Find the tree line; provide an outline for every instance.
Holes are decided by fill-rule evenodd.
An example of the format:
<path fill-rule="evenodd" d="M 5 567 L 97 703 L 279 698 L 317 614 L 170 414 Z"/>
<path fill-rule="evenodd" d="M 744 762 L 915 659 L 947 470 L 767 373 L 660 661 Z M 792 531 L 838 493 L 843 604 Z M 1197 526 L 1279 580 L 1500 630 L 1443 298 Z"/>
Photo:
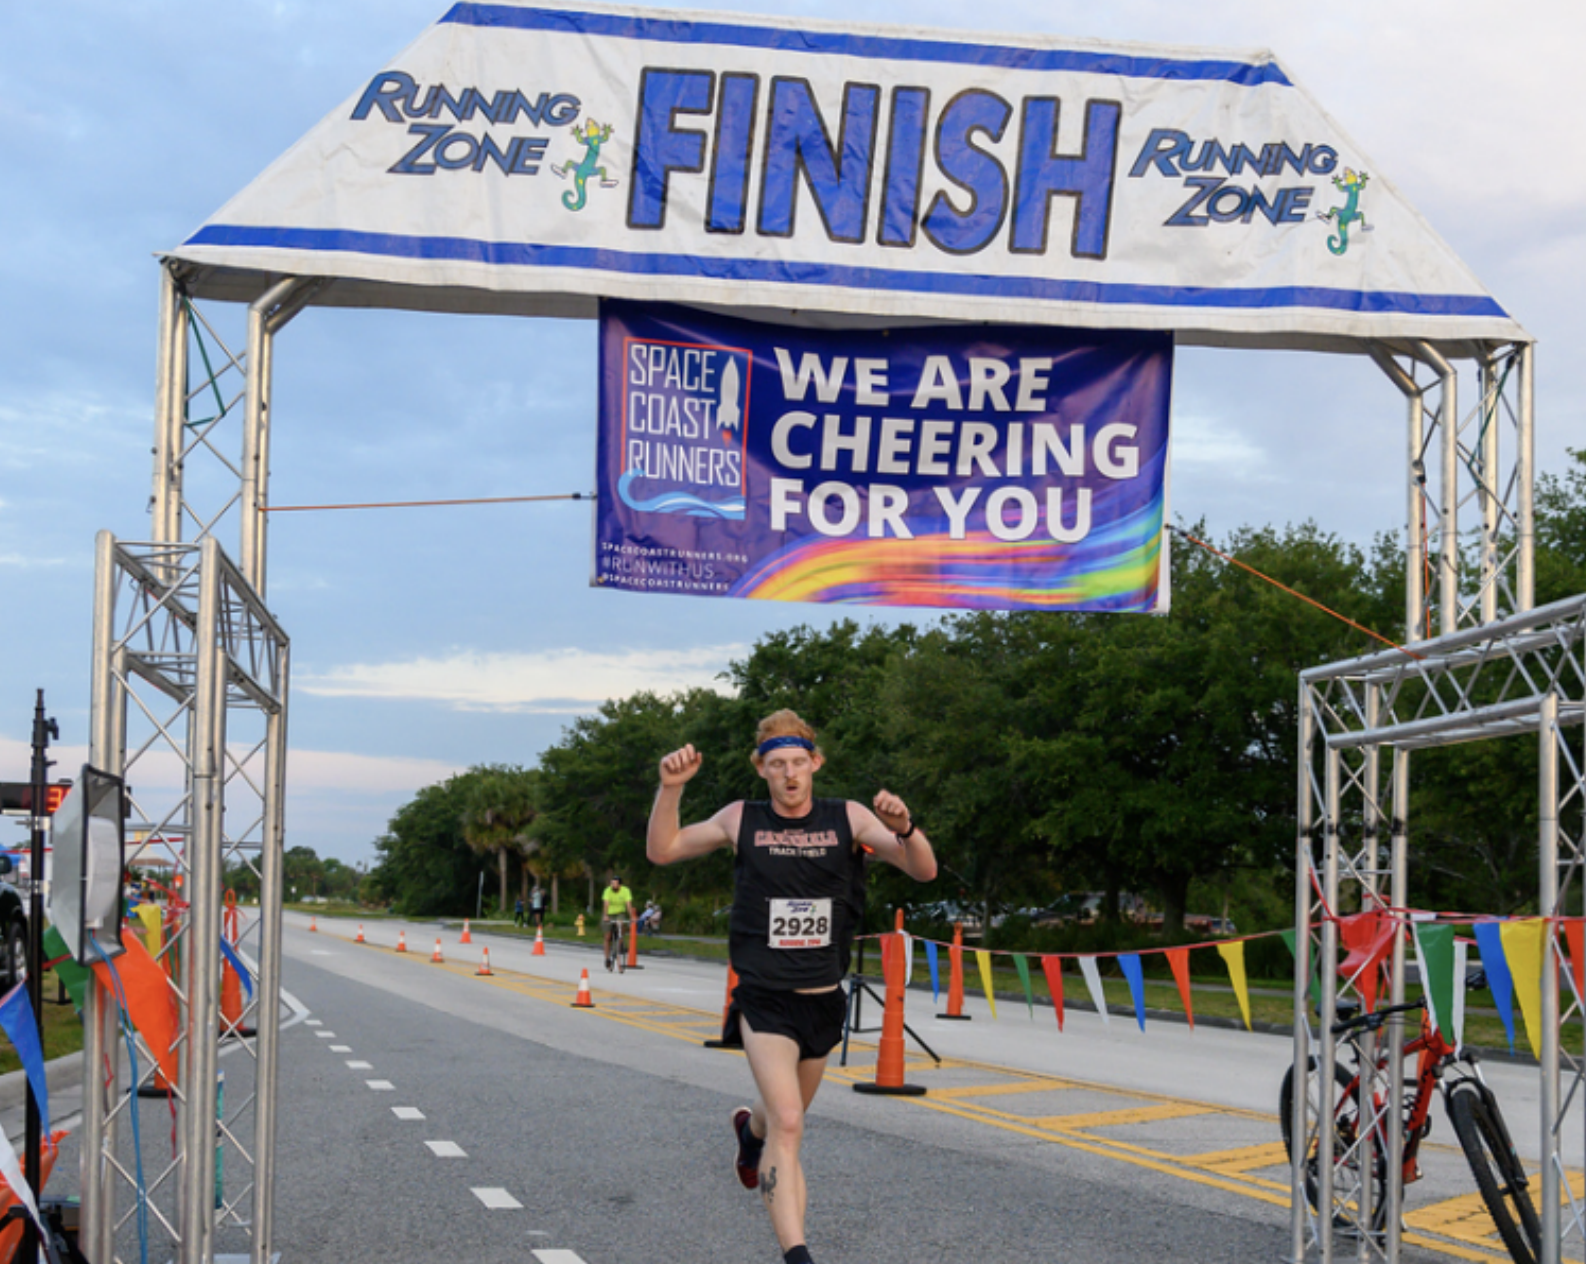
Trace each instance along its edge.
<path fill-rule="evenodd" d="M 722 672 L 722 689 L 631 694 L 573 722 L 533 767 L 486 765 L 422 790 L 390 820 L 367 891 L 414 915 L 472 909 L 479 874 L 488 870 L 502 909 L 537 879 L 583 906 L 609 873 L 668 900 L 724 903 L 732 885 L 730 854 L 660 871 L 644 861 L 644 837 L 660 754 L 691 741 L 707 758 L 684 796 L 684 821 L 699 819 L 730 799 L 762 797 L 749 755 L 756 720 L 778 707 L 792 707 L 816 726 L 827 761 L 819 793 L 868 801 L 882 785 L 901 793 L 932 836 L 943 872 L 924 892 L 887 871 L 873 876 L 872 902 L 944 902 L 993 909 L 1047 907 L 1073 891 L 1101 892 L 1101 915 L 1116 917 L 1127 892 L 1140 894 L 1162 912 L 1165 931 L 1180 929 L 1193 901 L 1233 901 L 1250 930 L 1289 921 L 1296 822 L 1298 675 L 1304 668 L 1382 648 L 1379 641 L 1202 548 L 1202 526 L 1178 527 L 1171 554 L 1171 615 L 968 613 L 883 628 L 849 622 L 768 634 Z M 1536 743 L 1520 740 L 1417 752 L 1412 760 L 1412 898 L 1428 907 L 1512 913 L 1535 898 Z M 1236 530 L 1216 548 L 1360 625 L 1398 640 L 1404 621 L 1404 554 L 1388 535 L 1365 551 L 1311 526 Z M 1575 452 L 1563 477 L 1543 476 L 1537 494 L 1537 604 L 1586 591 L 1586 453 Z"/>

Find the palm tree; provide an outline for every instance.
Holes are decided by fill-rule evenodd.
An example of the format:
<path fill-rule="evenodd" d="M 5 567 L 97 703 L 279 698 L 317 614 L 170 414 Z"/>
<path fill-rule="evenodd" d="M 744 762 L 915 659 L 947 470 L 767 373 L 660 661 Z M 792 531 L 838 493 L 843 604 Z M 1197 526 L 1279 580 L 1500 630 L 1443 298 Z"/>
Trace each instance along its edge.
<path fill-rule="evenodd" d="M 537 770 L 505 765 L 483 765 L 470 770 L 470 783 L 463 815 L 463 835 L 469 847 L 480 854 L 495 853 L 498 861 L 500 895 L 498 907 L 504 911 L 508 906 L 508 855 L 511 850 L 523 855 L 534 849 L 527 832 L 537 815 Z"/>

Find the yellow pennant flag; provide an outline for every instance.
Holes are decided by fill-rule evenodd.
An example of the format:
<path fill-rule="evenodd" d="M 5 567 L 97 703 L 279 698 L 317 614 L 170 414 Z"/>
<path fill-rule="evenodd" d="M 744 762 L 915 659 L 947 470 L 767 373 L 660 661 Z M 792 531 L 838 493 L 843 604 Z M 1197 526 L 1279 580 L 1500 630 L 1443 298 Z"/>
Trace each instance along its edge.
<path fill-rule="evenodd" d="M 1547 921 L 1541 917 L 1502 922 L 1500 927 L 1501 943 L 1513 982 L 1515 997 L 1519 1002 L 1529 1043 L 1535 1056 L 1540 1057 L 1541 1017 L 1541 982 L 1547 939 Z"/>
<path fill-rule="evenodd" d="M 147 901 L 138 905 L 133 911 L 141 923 L 143 939 L 146 947 L 151 956 L 158 957 L 163 944 L 162 909 L 156 904 Z"/>
<path fill-rule="evenodd" d="M 991 956 L 990 952 L 986 950 L 976 949 L 975 954 L 984 992 L 987 998 L 993 1020 L 996 1018 L 996 1009 L 994 991 L 992 979 Z"/>
<path fill-rule="evenodd" d="M 1247 1030 L 1252 1030 L 1244 953 L 1244 942 L 1240 940 L 1218 943 L 1216 947 L 1226 966 Z"/>

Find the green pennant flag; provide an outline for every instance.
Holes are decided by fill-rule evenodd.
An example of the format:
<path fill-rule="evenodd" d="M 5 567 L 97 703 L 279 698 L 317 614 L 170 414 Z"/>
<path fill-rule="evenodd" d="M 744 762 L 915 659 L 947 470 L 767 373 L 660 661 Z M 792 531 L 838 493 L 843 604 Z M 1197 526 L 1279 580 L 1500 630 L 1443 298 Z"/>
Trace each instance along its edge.
<path fill-rule="evenodd" d="M 1413 930 L 1422 967 L 1422 984 L 1431 1008 L 1432 1021 L 1450 1044 L 1456 1040 L 1453 1024 L 1455 988 L 1454 969 L 1454 947 L 1455 931 L 1453 926 L 1428 923 L 1414 923 Z"/>
<path fill-rule="evenodd" d="M 1026 956 L 1022 954 L 1013 954 L 1014 964 L 1023 988 L 1032 1021 L 1033 1021 L 1033 992 L 1030 973 Z"/>
<path fill-rule="evenodd" d="M 72 959 L 67 946 L 59 931 L 52 925 L 45 929 L 42 941 L 43 954 L 46 961 L 64 958 L 56 961 L 52 968 L 66 989 L 80 1015 L 83 1010 L 89 978 L 89 970 Z"/>
<path fill-rule="evenodd" d="M 1309 982 L 1309 990 L 1312 1004 L 1319 1012 L 1321 1003 L 1319 980 L 1313 961 Z M 1278 932 L 1297 963 L 1295 931 L 1291 929 Z"/>

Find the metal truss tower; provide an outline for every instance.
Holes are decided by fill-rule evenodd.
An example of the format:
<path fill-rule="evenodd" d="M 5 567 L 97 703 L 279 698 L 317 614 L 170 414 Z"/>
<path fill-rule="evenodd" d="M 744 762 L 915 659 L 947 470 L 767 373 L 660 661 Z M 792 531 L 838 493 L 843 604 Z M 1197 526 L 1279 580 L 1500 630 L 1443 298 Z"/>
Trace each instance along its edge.
<path fill-rule="evenodd" d="M 248 309 L 245 346 L 238 351 L 184 293 L 178 272 L 162 268 L 151 543 L 125 543 L 101 533 L 96 552 L 91 763 L 124 776 L 131 790 L 131 829 L 146 863 L 168 863 L 171 917 L 160 954 L 178 1021 L 178 1079 L 168 1086 L 142 1041 L 123 1059 L 108 995 L 90 987 L 86 1015 L 81 1241 L 94 1261 L 136 1260 L 144 1237 L 154 1258 L 208 1264 L 218 1250 L 265 1264 L 271 1259 L 280 977 L 284 779 L 289 661 L 289 639 L 264 604 L 270 353 L 273 335 L 308 300 L 313 283 L 287 282 Z M 260 892 L 259 906 L 238 918 L 236 950 L 247 967 L 249 994 L 237 1029 L 252 1035 L 222 1039 L 223 899 L 227 877 L 249 871 Z M 169 1159 L 141 1140 L 168 1134 L 173 1112 L 175 1146 Z M 219 535 L 234 528 L 239 563 L 227 556 Z"/>
<path fill-rule="evenodd" d="M 1403 1077 L 1399 1072 L 1405 1040 L 1402 1026 L 1387 1027 L 1385 1063 L 1363 1095 L 1362 1117 L 1354 1138 L 1335 1137 L 1332 1103 L 1338 1050 L 1327 1019 L 1312 1028 L 1307 993 L 1316 974 L 1320 1015 L 1333 1016 L 1340 999 L 1366 991 L 1360 972 L 1340 979 L 1339 917 L 1350 911 L 1379 911 L 1402 931 L 1407 922 L 1411 751 L 1457 743 L 1530 734 L 1539 744 L 1538 912 L 1548 919 L 1580 914 L 1586 852 L 1586 756 L 1581 739 L 1586 702 L 1586 596 L 1533 610 L 1533 351 L 1529 345 L 1489 348 L 1477 355 L 1476 404 L 1460 415 L 1457 372 L 1431 347 L 1373 348 L 1373 355 L 1408 400 L 1407 646 L 1303 672 L 1300 693 L 1294 1059 L 1312 1074 L 1295 1077 L 1292 1171 L 1292 1254 L 1299 1262 L 1313 1246 L 1327 1264 L 1342 1254 L 1397 1262 L 1400 1252 Z M 1581 1014 L 1582 997 L 1571 994 L 1561 1006 L 1560 971 L 1567 977 L 1558 921 L 1548 920 L 1542 999 L 1541 1094 L 1542 1172 L 1538 1200 L 1543 1232 L 1542 1264 L 1558 1264 L 1563 1243 L 1586 1238 L 1586 1208 L 1562 1205 L 1564 1136 L 1569 1108 L 1586 1100 L 1586 1060 L 1562 1048 L 1562 1024 Z M 1405 935 L 1394 933 L 1389 961 L 1389 1003 L 1402 1003 L 1406 980 Z M 1377 1163 L 1387 1171 L 1385 1213 L 1371 1205 Z M 1306 1155 L 1334 1155 L 1307 1177 Z"/>

